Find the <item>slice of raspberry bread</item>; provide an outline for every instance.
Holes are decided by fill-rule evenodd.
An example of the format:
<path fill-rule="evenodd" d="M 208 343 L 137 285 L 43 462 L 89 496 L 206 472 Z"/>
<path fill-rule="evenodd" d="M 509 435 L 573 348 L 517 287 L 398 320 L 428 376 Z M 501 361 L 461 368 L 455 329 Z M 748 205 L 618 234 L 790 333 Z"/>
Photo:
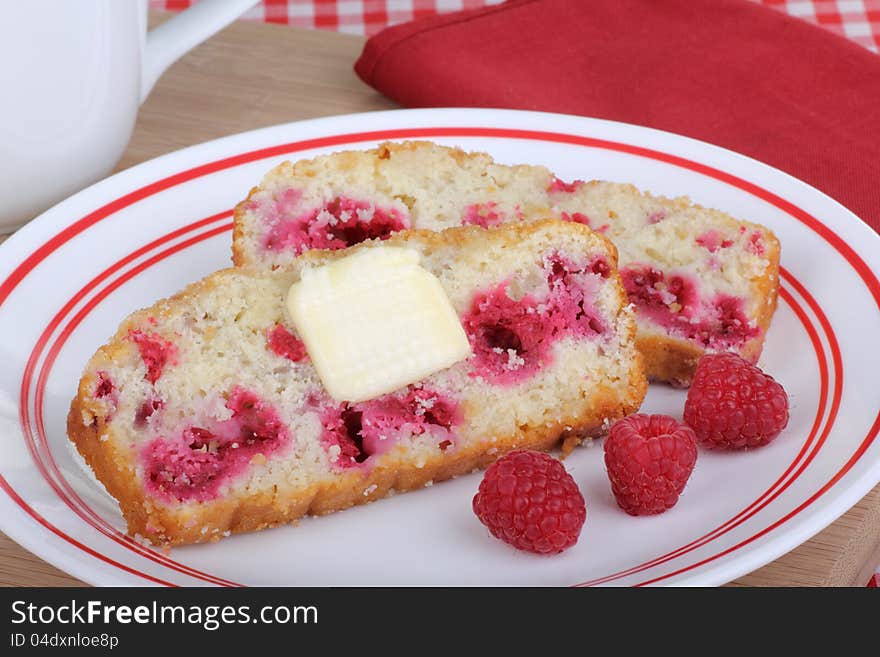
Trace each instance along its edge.
<path fill-rule="evenodd" d="M 344 151 L 294 163 L 284 162 L 267 173 L 263 180 L 235 210 L 233 261 L 237 265 L 275 266 L 286 263 L 305 250 L 343 248 L 371 238 L 386 239 L 392 232 L 409 228 L 439 230 L 462 225 L 477 225 L 488 228 L 513 220 L 546 218 L 549 214 L 547 188 L 554 178 L 545 168 L 496 164 L 489 155 L 438 146 L 429 142 L 388 143 L 369 151 Z"/>
<path fill-rule="evenodd" d="M 440 230 L 465 223 L 491 227 L 505 222 L 540 219 L 552 212 L 569 221 L 585 224 L 608 236 L 619 248 L 621 273 L 638 316 L 638 344 L 644 354 L 649 378 L 688 386 L 698 359 L 705 351 L 733 351 L 754 362 L 758 357 L 777 302 L 779 242 L 767 228 L 735 219 L 719 211 L 692 205 L 687 198 L 669 199 L 651 196 L 629 185 L 598 181 L 565 183 L 542 166 L 496 164 L 487 154 L 471 153 L 426 142 L 386 143 L 373 150 L 340 152 L 294 163 L 286 162 L 273 169 L 235 210 L 234 263 L 269 268 L 287 263 L 308 248 L 341 248 L 369 238 L 383 238 L 403 228 Z"/>
<path fill-rule="evenodd" d="M 635 305 L 638 328 L 637 339 L 649 377 L 683 386 L 689 385 L 700 357 L 706 352 L 735 352 L 753 363 L 757 361 L 777 303 L 780 244 L 771 231 L 759 225 L 739 221 L 722 212 L 692 204 L 687 198 L 668 199 L 643 193 L 631 185 L 602 182 L 557 183 L 549 190 L 553 207 L 565 217 L 575 217 L 609 237 L 618 246 L 621 277 L 630 300 Z"/>
<path fill-rule="evenodd" d="M 131 532 L 158 544 L 181 544 L 214 540 L 229 533 L 255 530 L 295 520 L 305 514 L 323 514 L 421 486 L 484 466 L 513 448 L 549 449 L 563 438 L 570 442 L 603 433 L 613 421 L 637 410 L 647 389 L 640 355 L 634 345 L 635 321 L 616 268 L 616 251 L 608 240 L 575 223 L 547 220 L 509 225 L 490 231 L 468 226 L 442 232 L 408 231 L 340 251 L 313 250 L 276 271 L 243 267 L 221 271 L 126 319 L 113 339 L 89 360 L 68 416 L 68 434 L 106 489 L 118 500 Z M 302 271 L 366 249 L 383 249 L 390 245 L 416 250 L 423 268 L 437 277 L 465 331 L 472 353 L 464 360 L 389 394 L 357 403 L 337 402 L 326 392 L 289 318 L 284 298 Z"/>

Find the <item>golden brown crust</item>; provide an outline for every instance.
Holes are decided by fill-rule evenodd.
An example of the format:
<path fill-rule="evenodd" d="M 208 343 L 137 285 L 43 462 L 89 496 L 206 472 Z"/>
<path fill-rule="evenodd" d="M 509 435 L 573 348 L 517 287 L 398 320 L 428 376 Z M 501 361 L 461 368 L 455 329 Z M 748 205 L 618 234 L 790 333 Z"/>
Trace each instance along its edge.
<path fill-rule="evenodd" d="M 636 340 L 637 347 L 644 359 L 646 376 L 649 380 L 668 383 L 676 387 L 689 387 L 700 358 L 705 354 L 706 350 L 688 341 L 673 338 L 664 334 L 640 332 Z M 738 352 L 742 357 L 754 363 L 760 355 L 764 338 L 764 332 L 747 342 Z"/>
<path fill-rule="evenodd" d="M 253 187 L 250 191 L 245 199 L 240 202 L 235 206 L 233 215 L 234 219 L 233 228 L 232 255 L 232 261 L 234 266 L 242 266 L 246 264 L 246 260 L 244 252 L 241 246 L 244 239 L 244 214 L 246 206 L 259 191 L 259 187 Z"/>
<path fill-rule="evenodd" d="M 586 392 L 572 414 L 538 426 L 520 426 L 514 434 L 441 452 L 419 468 L 385 457 L 371 469 L 357 468 L 341 472 L 328 481 L 305 490 L 267 490 L 210 501 L 167 506 L 147 495 L 136 473 L 136 454 L 119 452 L 120 442 L 93 393 L 101 363 L 112 362 L 133 354 L 133 348 L 125 336 L 141 319 L 151 316 L 161 318 L 179 305 L 184 305 L 209 288 L 221 285 L 229 272 L 244 273 L 242 269 L 219 271 L 193 284 L 176 295 L 136 313 L 123 322 L 114 339 L 97 351 L 81 380 L 68 417 L 68 436 L 110 494 L 118 500 L 130 533 L 158 544 L 176 545 L 212 541 L 230 533 L 248 532 L 294 521 L 307 514 L 324 514 L 379 499 L 393 491 L 405 491 L 424 486 L 428 481 L 440 481 L 486 466 L 504 453 L 516 448 L 549 449 L 564 439 L 568 444 L 603 434 L 612 422 L 637 410 L 648 390 L 640 356 L 636 353 L 627 376 L 625 396 L 605 385 Z M 604 248 L 616 267 L 617 249 L 605 238 L 580 225 L 551 219 L 505 226 L 502 238 L 511 245 L 538 231 L 564 226 L 567 232 L 578 232 L 594 248 Z M 409 231 L 396 234 L 383 244 L 405 244 L 417 240 L 430 249 L 462 245 L 486 229 L 473 226 L 440 232 Z M 299 258 L 298 263 L 319 261 L 341 257 L 371 244 L 367 242 L 344 251 L 310 251 Z M 631 317 L 620 323 L 627 334 L 621 337 L 625 343 L 635 339 L 635 324 Z M 614 280 L 621 303 L 618 314 L 629 314 L 619 275 Z"/>
<path fill-rule="evenodd" d="M 754 362 L 758 359 L 761 353 L 765 337 L 770 325 L 778 303 L 778 294 L 780 283 L 780 269 L 781 247 L 779 240 L 772 231 L 764 227 L 758 227 L 763 234 L 764 254 L 769 264 L 764 276 L 754 281 L 757 296 L 765 301 L 757 317 L 757 323 L 761 330 L 760 335 L 748 343 L 742 351 L 743 357 Z"/>
<path fill-rule="evenodd" d="M 117 499 L 131 535 L 140 536 L 156 544 L 175 545 L 214 541 L 231 533 L 249 532 L 296 521 L 305 515 L 322 515 L 386 497 L 391 491 L 402 492 L 424 487 L 428 482 L 438 482 L 485 467 L 505 453 L 518 448 L 550 450 L 564 439 L 594 437 L 604 434 L 613 422 L 638 410 L 646 391 L 646 384 L 640 363 L 634 362 L 630 372 L 630 395 L 621 401 L 606 388 L 595 392 L 589 403 L 592 412 L 584 415 L 559 419 L 549 426 L 521 427 L 516 434 L 479 445 L 474 444 L 450 453 L 442 452 L 419 468 L 408 464 L 404 467 L 390 459 L 369 470 L 351 470 L 340 473 L 327 483 L 304 490 L 294 491 L 253 492 L 246 497 L 221 498 L 208 502 L 171 507 L 158 504 L 146 494 L 135 473 L 131 457 L 116 453 L 114 439 L 101 441 L 100 435 L 114 431 L 99 418 L 89 427 L 83 421 L 85 380 L 72 404 L 68 419 L 68 434 L 80 453 L 112 496 Z"/>
<path fill-rule="evenodd" d="M 674 339 L 664 334 L 647 334 L 643 332 L 638 335 L 636 341 L 637 347 L 644 360 L 646 375 L 650 381 L 666 382 L 676 387 L 685 387 L 689 386 L 698 362 L 705 350 L 683 340 Z"/>

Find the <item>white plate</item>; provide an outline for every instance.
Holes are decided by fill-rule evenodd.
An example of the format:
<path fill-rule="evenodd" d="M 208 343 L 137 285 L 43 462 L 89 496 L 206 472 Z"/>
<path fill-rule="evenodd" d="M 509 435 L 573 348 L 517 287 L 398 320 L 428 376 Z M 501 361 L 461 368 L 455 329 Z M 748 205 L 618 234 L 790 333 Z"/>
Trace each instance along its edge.
<path fill-rule="evenodd" d="M 880 481 L 880 397 L 878 391 L 880 316 L 880 238 L 849 211 L 809 186 L 756 161 L 704 143 L 641 127 L 561 115 L 507 111 L 446 109 L 387 112 L 331 118 L 267 128 L 192 147 L 143 164 L 101 182 L 49 210 L 0 247 L 0 455 L 0 527 L 16 541 L 62 569 L 93 584 L 408 585 L 720 584 L 768 563 L 829 525 Z M 384 139 L 422 138 L 489 152 L 502 162 L 544 163 L 563 178 L 622 180 L 663 195 L 690 195 L 696 202 L 765 224 L 778 234 L 783 247 L 782 294 L 760 364 L 784 384 L 792 400 L 792 419 L 784 434 L 767 447 L 746 453 L 702 453 L 679 505 L 661 516 L 634 519 L 616 508 L 604 470 L 601 445 L 578 450 L 565 462 L 587 499 L 588 518 L 577 546 L 557 557 L 538 557 L 516 551 L 490 537 L 469 508 L 480 477 L 472 475 L 353 510 L 208 545 L 174 549 L 170 554 L 149 549 L 128 538 L 117 506 L 79 466 L 69 448 L 64 429 L 67 410 L 84 363 L 127 314 L 230 262 L 230 208 L 276 163 L 346 148 L 367 148 Z M 681 415 L 685 393 L 653 385 L 643 410 Z"/>

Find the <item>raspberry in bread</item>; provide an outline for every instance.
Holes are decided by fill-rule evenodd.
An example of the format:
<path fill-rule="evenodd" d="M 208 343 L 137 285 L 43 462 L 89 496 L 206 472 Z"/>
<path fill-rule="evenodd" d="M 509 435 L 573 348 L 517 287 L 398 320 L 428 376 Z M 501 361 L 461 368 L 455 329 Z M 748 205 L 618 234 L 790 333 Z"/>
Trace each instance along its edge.
<path fill-rule="evenodd" d="M 733 351 L 752 361 L 757 360 L 775 308 L 778 283 L 779 242 L 767 228 L 735 219 L 721 212 L 694 205 L 684 198 L 670 200 L 642 193 L 633 186 L 606 182 L 564 183 L 542 166 L 496 164 L 487 154 L 471 153 L 426 142 L 386 143 L 374 150 L 341 152 L 275 167 L 236 209 L 233 260 L 238 265 L 279 266 L 308 248 L 341 248 L 368 238 L 385 238 L 396 230 L 411 228 L 438 230 L 466 223 L 489 227 L 510 221 L 540 219 L 552 211 L 567 220 L 585 224 L 608 235 L 619 249 L 621 273 L 638 314 L 638 339 L 650 378 L 687 386 L 700 355 L 707 351 Z"/>
<path fill-rule="evenodd" d="M 635 322 L 616 268 L 616 251 L 609 241 L 578 224 L 549 220 L 512 224 L 489 231 L 473 226 L 440 232 L 410 231 L 343 250 L 313 250 L 275 270 L 241 267 L 221 271 L 126 319 L 113 339 L 93 356 L 84 372 L 68 418 L 68 434 L 106 489 L 118 500 L 131 532 L 161 545 L 212 541 L 228 533 L 255 530 L 341 509 L 480 468 L 514 448 L 549 449 L 562 439 L 576 440 L 603 433 L 611 422 L 637 410 L 647 389 L 640 356 L 634 344 Z M 386 395 L 358 403 L 337 402 L 328 395 L 290 321 L 284 298 L 304 270 L 372 249 L 385 249 L 390 245 L 417 251 L 423 268 L 438 278 L 467 336 L 472 354 L 454 365 Z"/>

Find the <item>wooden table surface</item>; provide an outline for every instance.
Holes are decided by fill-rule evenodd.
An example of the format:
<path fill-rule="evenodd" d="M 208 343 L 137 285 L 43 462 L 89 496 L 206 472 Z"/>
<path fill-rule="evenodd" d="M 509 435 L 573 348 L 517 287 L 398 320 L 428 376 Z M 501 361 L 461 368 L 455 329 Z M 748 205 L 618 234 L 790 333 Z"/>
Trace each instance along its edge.
<path fill-rule="evenodd" d="M 359 81 L 351 68 L 361 49 L 363 38 L 322 31 L 304 31 L 281 26 L 238 22 L 186 55 L 163 76 L 141 110 L 130 145 L 118 165 L 120 170 L 173 150 L 237 132 L 280 123 L 323 116 L 392 108 L 396 105 Z M 864 585 L 880 561 L 880 485 L 844 516 L 806 543 L 776 561 L 731 583 L 746 586 L 787 586 Z M 49 586 L 81 585 L 82 583 L 31 554 L 0 533 L 0 585 Z M 165 19 L 162 15 L 150 15 L 153 24 Z"/>

